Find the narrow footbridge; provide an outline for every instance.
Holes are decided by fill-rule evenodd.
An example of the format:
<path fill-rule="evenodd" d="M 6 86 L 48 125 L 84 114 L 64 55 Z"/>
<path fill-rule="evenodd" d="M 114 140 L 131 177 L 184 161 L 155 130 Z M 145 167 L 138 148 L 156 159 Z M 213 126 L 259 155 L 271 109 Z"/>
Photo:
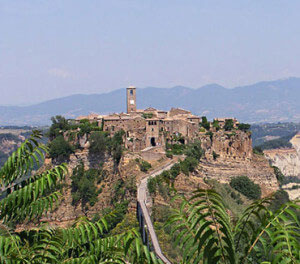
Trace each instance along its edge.
<path fill-rule="evenodd" d="M 150 238 L 153 246 L 153 249 L 157 257 L 161 259 L 165 264 L 171 264 L 171 263 L 162 252 L 159 243 L 153 224 L 151 220 L 149 212 L 146 203 L 148 196 L 148 192 L 147 183 L 148 179 L 156 176 L 160 174 L 165 170 L 168 170 L 177 162 L 173 160 L 167 164 L 150 173 L 143 179 L 138 187 L 137 194 L 137 217 L 139 222 L 143 243 L 149 247 L 149 240 Z"/>

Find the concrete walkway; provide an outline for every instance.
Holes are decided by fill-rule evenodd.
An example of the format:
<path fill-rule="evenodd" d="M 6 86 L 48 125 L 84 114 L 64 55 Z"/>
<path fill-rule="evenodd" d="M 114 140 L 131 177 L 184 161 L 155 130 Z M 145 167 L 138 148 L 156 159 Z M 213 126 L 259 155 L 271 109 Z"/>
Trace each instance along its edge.
<path fill-rule="evenodd" d="M 165 170 L 169 170 L 177 161 L 173 160 L 172 161 L 165 165 L 150 173 L 144 178 L 142 180 L 137 190 L 137 199 L 140 204 L 145 220 L 154 249 L 155 253 L 163 262 L 167 264 L 171 264 L 171 263 L 164 255 L 160 247 L 154 227 L 151 220 L 149 212 L 147 208 L 146 203 L 148 196 L 148 192 L 147 183 L 148 179 L 157 176 L 163 172 Z"/>

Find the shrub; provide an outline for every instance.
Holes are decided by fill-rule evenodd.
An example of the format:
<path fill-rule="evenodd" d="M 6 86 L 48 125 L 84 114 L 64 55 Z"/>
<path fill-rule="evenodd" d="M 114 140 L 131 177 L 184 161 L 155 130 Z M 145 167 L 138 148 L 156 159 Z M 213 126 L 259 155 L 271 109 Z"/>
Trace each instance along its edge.
<path fill-rule="evenodd" d="M 211 129 L 210 128 L 210 124 L 207 119 L 206 116 L 203 116 L 202 119 L 202 123 L 201 121 L 200 125 L 207 130 Z"/>
<path fill-rule="evenodd" d="M 143 113 L 142 116 L 144 119 L 152 118 L 153 117 L 153 113 Z"/>
<path fill-rule="evenodd" d="M 70 154 L 74 152 L 74 150 L 72 146 L 66 141 L 62 135 L 59 135 L 49 143 L 49 154 L 51 158 L 56 159 L 59 161 L 63 161 L 69 158 Z"/>
<path fill-rule="evenodd" d="M 219 121 L 215 119 L 214 118 L 212 125 L 215 129 L 216 127 L 216 131 L 218 131 L 220 128 Z"/>
<path fill-rule="evenodd" d="M 231 131 L 234 127 L 233 120 L 231 119 L 226 119 L 225 122 L 224 127 L 225 131 Z"/>
<path fill-rule="evenodd" d="M 262 148 L 258 146 L 255 146 L 253 149 L 253 153 L 259 155 L 264 155 Z"/>
<path fill-rule="evenodd" d="M 245 132 L 249 131 L 249 130 L 251 126 L 250 124 L 242 123 L 241 122 L 238 126 L 238 129 L 244 131 Z"/>
<path fill-rule="evenodd" d="M 244 195 L 248 198 L 251 199 L 259 199 L 261 195 L 261 190 L 260 186 L 252 181 L 246 176 L 239 176 L 231 179 L 230 184 L 230 186 Z"/>
<path fill-rule="evenodd" d="M 191 143 L 188 145 L 186 150 L 185 153 L 187 157 L 192 157 L 196 159 L 196 160 L 200 160 L 204 152 L 202 148 L 201 147 L 201 142 L 199 140 L 195 140 L 193 143 Z"/>
<path fill-rule="evenodd" d="M 276 192 L 273 197 L 275 197 L 274 198 L 271 203 L 269 207 L 271 211 L 272 210 L 274 212 L 279 209 L 282 205 L 290 201 L 289 198 L 289 196 L 287 192 L 281 189 L 277 191 Z"/>
<path fill-rule="evenodd" d="M 174 164 L 172 168 L 170 170 L 170 175 L 171 179 L 175 179 L 180 173 L 180 164 L 176 163 L 177 164 Z"/>
<path fill-rule="evenodd" d="M 180 164 L 180 168 L 182 172 L 186 175 L 189 175 L 189 172 L 193 172 L 194 171 L 198 164 L 198 160 L 196 158 L 192 157 L 186 157 L 185 160 L 182 161 L 178 164 Z"/>
<path fill-rule="evenodd" d="M 214 150 L 212 154 L 213 155 L 213 159 L 215 160 L 221 155 L 217 154 Z"/>
<path fill-rule="evenodd" d="M 118 165 L 122 156 L 123 150 L 123 137 L 125 133 L 124 130 L 119 130 L 121 131 L 116 132 L 112 138 L 111 139 L 110 150 L 112 153 L 115 164 Z"/>
<path fill-rule="evenodd" d="M 140 169 L 142 172 L 146 172 L 152 167 L 150 163 L 146 161 L 142 160 L 139 160 L 139 163 Z"/>
<path fill-rule="evenodd" d="M 211 141 L 213 141 L 213 132 L 209 131 L 208 133 L 207 131 L 205 135 L 209 135 Z"/>
<path fill-rule="evenodd" d="M 58 115 L 56 116 L 51 118 L 52 124 L 50 127 L 48 134 L 50 140 L 52 140 L 58 136 L 62 134 L 62 132 L 66 131 L 71 128 L 68 122 L 63 116 Z"/>
<path fill-rule="evenodd" d="M 98 175 L 98 171 L 94 169 L 91 169 L 86 171 L 85 172 L 83 163 L 82 163 L 76 167 L 73 171 L 71 178 L 72 181 L 71 186 L 72 200 L 72 204 L 74 205 L 81 201 L 82 209 L 87 207 L 86 206 L 88 202 L 92 207 L 94 205 L 97 200 L 97 194 L 98 196 L 97 190 L 95 185 L 95 181 Z"/>
<path fill-rule="evenodd" d="M 281 186 L 283 182 L 285 177 L 284 176 L 280 169 L 278 167 L 274 166 L 271 167 L 274 169 L 275 176 L 276 174 L 277 181 L 278 181 Z"/>
<path fill-rule="evenodd" d="M 157 189 L 156 179 L 154 178 L 149 178 L 147 184 L 148 189 L 150 194 L 155 194 Z"/>
<path fill-rule="evenodd" d="M 180 143 L 172 144 L 167 143 L 166 145 L 167 153 L 175 155 L 182 155 L 184 150 L 186 147 L 186 146 Z"/>
<path fill-rule="evenodd" d="M 89 149 L 91 153 L 95 154 L 99 154 L 104 155 L 108 147 L 108 145 L 110 142 L 110 138 L 109 138 L 107 133 L 103 132 L 93 132 L 90 137 L 90 147 Z"/>
<path fill-rule="evenodd" d="M 172 159 L 173 158 L 173 154 L 171 152 L 167 152 L 166 155 L 167 158 L 171 158 Z"/>

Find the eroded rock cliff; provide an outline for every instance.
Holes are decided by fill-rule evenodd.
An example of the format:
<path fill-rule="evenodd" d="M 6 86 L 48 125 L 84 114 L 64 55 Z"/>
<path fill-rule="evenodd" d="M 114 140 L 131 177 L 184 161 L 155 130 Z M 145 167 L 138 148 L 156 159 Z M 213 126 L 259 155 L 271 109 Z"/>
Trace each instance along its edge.
<path fill-rule="evenodd" d="M 296 176 L 300 177 L 300 132 L 293 137 L 290 141 L 293 147 L 289 149 L 277 149 L 265 150 L 264 153 L 266 157 L 270 162 L 273 165 L 279 168 L 285 176 Z"/>

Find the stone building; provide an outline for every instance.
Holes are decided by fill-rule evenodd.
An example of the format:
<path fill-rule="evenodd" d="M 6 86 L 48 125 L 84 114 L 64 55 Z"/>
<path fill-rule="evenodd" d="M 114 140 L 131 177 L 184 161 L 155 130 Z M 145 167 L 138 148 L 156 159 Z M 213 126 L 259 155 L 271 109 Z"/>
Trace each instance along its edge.
<path fill-rule="evenodd" d="M 83 119 L 87 119 L 91 122 L 98 122 L 98 126 L 103 126 L 103 130 L 111 133 L 112 135 L 118 131 L 123 130 L 125 131 L 125 146 L 132 151 L 139 151 L 152 146 L 164 146 L 167 141 L 171 142 L 174 135 L 181 137 L 183 143 L 187 143 L 198 137 L 199 133 L 199 124 L 203 120 L 198 116 L 194 115 L 189 111 L 179 108 L 172 108 L 168 111 L 161 110 L 151 107 L 144 109 L 137 109 L 136 87 L 131 86 L 126 89 L 126 99 L 127 113 L 115 113 L 105 116 L 94 114 L 85 117 L 83 116 L 77 118 L 76 123 Z M 235 127 L 239 122 L 234 118 L 219 118 L 218 120 L 222 128 L 224 126 L 226 119 L 232 119 Z"/>

